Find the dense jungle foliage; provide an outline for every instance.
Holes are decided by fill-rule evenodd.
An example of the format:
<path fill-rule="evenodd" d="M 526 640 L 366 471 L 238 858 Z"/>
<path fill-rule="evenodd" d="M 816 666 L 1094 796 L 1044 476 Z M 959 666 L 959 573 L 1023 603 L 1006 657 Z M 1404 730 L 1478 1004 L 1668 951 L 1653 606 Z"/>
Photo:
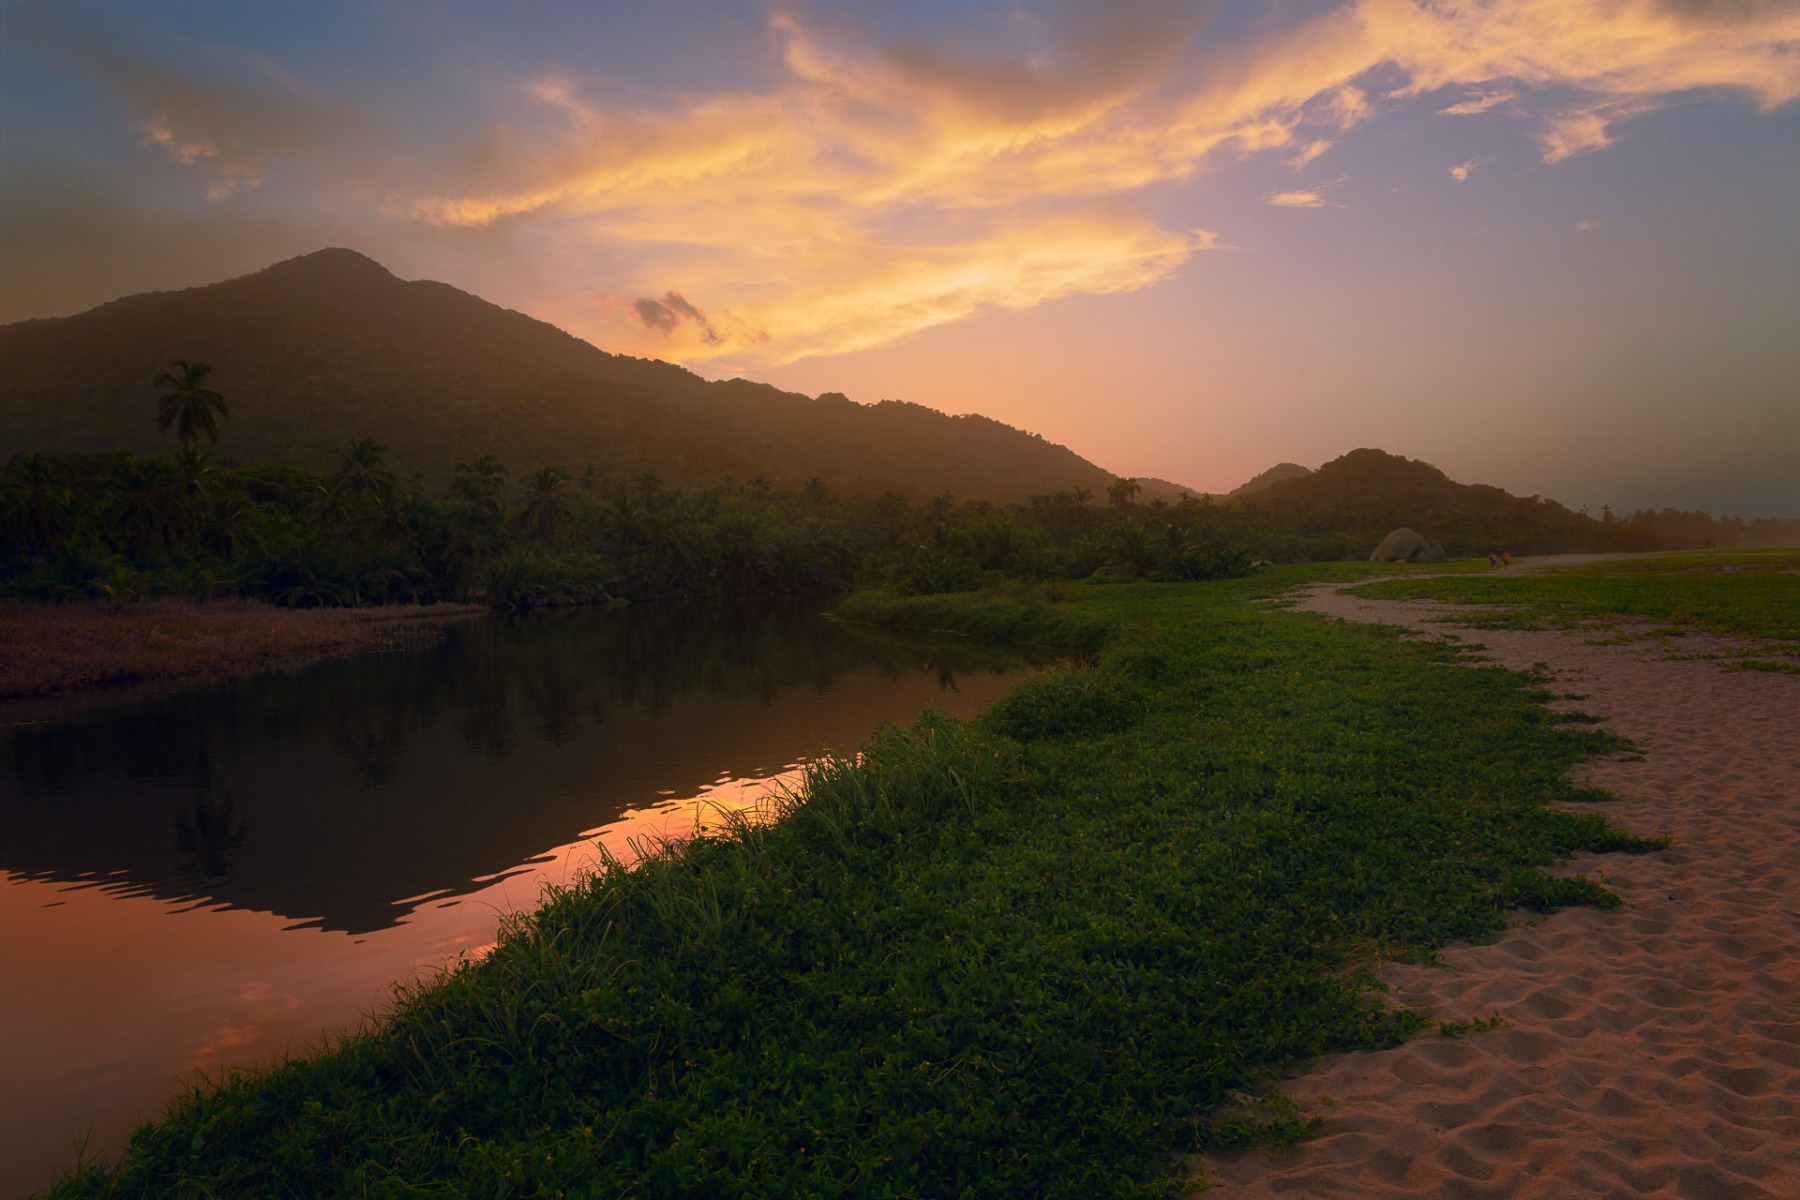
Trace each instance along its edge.
<path fill-rule="evenodd" d="M 896 491 L 869 498 L 838 498 L 817 478 L 797 489 L 779 489 L 760 476 L 687 492 L 648 473 L 630 479 L 547 464 L 516 475 L 492 455 L 458 465 L 447 488 L 433 492 L 418 474 L 403 476 L 388 467 L 385 446 L 365 437 L 341 446 L 337 469 L 322 475 L 294 467 L 236 467 L 199 449 L 197 434 L 173 455 L 16 455 L 0 473 L 0 593 L 30 599 L 247 596 L 296 607 L 477 600 L 501 608 L 884 588 L 907 595 L 971 591 L 993 578 L 1198 580 L 1242 574 L 1255 561 L 1358 559 L 1408 512 L 1454 555 L 1478 555 L 1498 546 L 1518 553 L 1737 544 L 1760 525 L 1690 513 L 1642 513 L 1596 521 L 1543 501 L 1506 496 L 1480 509 L 1422 496 L 1398 503 L 1366 469 L 1373 457 L 1393 475 L 1434 468 L 1364 450 L 1240 502 L 1137 500 L 1131 480 L 1120 480 L 1100 499 L 1083 489 L 1034 496 L 1019 505 L 958 500 L 947 491 L 918 504 Z M 1287 493 L 1337 476 L 1349 484 L 1310 506 Z"/>
<path fill-rule="evenodd" d="M 1367 448 L 1221 502 L 1188 494 L 1172 504 L 1131 479 L 1115 479 L 1100 498 L 1085 486 L 1034 495 L 1015 503 L 961 500 L 947 489 L 919 503 L 900 491 L 839 497 L 819 476 L 785 488 L 761 474 L 689 490 L 650 472 L 613 476 L 591 462 L 578 472 L 550 463 L 516 475 L 493 453 L 456 464 L 445 487 L 433 489 L 419 469 L 403 475 L 390 464 L 387 445 L 367 436 L 343 442 L 329 473 L 288 465 L 238 466 L 215 452 L 233 414 L 204 363 L 175 360 L 157 379 L 156 429 L 178 443 L 172 454 L 15 454 L 0 473 L 0 594 L 35 599 L 246 596 L 294 607 L 477 601 L 504 608 L 743 595 L 834 592 L 875 586 L 905 595 L 974 591 L 994 578 L 1192 581 L 1244 574 L 1254 561 L 1358 560 L 1393 527 L 1415 526 L 1453 555 L 1724 546 L 1798 533 L 1797 522 L 1753 522 L 1671 510 L 1595 520 L 1550 500 L 1454 482 L 1428 464 Z"/>
<path fill-rule="evenodd" d="M 300 607 L 473 599 L 504 607 L 850 590 L 857 585 L 883 585 L 908 594 L 978 589 L 990 573 L 1037 578 L 1104 576 L 1197 579 L 1240 573 L 1249 566 L 1242 514 L 1192 501 L 1176 507 L 1101 506 L 1083 491 L 1036 497 L 1023 506 L 957 501 L 947 493 L 919 505 L 894 492 L 869 500 L 836 499 L 817 479 L 797 490 L 777 489 L 760 476 L 687 493 L 650 474 L 626 480 L 547 464 L 516 476 L 492 455 L 459 465 L 448 488 L 434 495 L 417 476 L 403 478 L 385 466 L 385 447 L 365 438 L 343 446 L 339 468 L 324 476 L 293 467 L 235 468 L 189 447 L 171 456 L 87 455 L 14 457 L 0 476 L 0 592 L 33 599 L 249 596 Z"/>

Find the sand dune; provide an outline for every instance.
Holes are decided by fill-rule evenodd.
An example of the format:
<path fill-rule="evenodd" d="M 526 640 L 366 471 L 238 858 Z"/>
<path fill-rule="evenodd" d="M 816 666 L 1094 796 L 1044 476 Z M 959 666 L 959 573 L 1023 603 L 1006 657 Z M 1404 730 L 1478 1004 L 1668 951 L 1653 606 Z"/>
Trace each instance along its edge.
<path fill-rule="evenodd" d="M 1480 643 L 1491 660 L 1517 671 L 1546 663 L 1555 689 L 1585 697 L 1557 704 L 1608 718 L 1607 727 L 1636 741 L 1644 757 L 1596 762 L 1582 776 L 1621 797 L 1609 810 L 1629 829 L 1674 837 L 1670 850 L 1648 855 L 1583 856 L 1566 869 L 1604 876 L 1626 900 L 1618 911 L 1578 909 L 1520 922 L 1486 946 L 1450 946 L 1442 968 L 1392 965 L 1382 973 L 1402 1002 L 1427 1005 L 1440 1020 L 1502 1016 L 1503 1028 L 1452 1039 L 1429 1034 L 1388 1052 L 1334 1056 L 1283 1086 L 1302 1107 L 1325 1117 L 1323 1134 L 1277 1158 L 1263 1152 L 1203 1162 L 1209 1197 L 1381 1198 L 1386 1197 L 1583 1197 L 1800 1198 L 1800 676 L 1722 671 L 1712 662 L 1681 659 L 1657 644 L 1588 645 L 1579 634 L 1454 629 L 1428 621 L 1442 606 L 1361 600 L 1320 586 L 1302 607 L 1352 620 L 1377 621 Z M 1691 636 L 1680 641 L 1681 654 L 1719 648 L 1716 640 Z"/>

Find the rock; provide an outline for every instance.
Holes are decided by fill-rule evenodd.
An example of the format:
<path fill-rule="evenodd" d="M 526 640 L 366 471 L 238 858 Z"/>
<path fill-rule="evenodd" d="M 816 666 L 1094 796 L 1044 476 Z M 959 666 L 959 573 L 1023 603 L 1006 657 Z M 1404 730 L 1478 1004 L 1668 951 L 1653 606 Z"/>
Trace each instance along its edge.
<path fill-rule="evenodd" d="M 1422 535 L 1409 528 L 1399 528 L 1389 533 L 1370 555 L 1370 562 L 1400 562 L 1411 561 L 1413 557 L 1426 543 Z"/>
<path fill-rule="evenodd" d="M 1419 533 L 1409 528 L 1399 528 L 1388 534 L 1371 554 L 1369 560 L 1373 562 L 1414 562 L 1433 563 L 1445 561 L 1447 556 L 1441 544 L 1428 541 Z"/>

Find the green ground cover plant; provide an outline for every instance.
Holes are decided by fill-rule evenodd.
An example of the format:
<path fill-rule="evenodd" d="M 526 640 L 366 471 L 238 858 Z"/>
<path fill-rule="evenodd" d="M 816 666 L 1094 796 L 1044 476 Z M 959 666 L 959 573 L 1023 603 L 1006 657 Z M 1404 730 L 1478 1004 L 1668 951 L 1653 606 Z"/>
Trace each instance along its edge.
<path fill-rule="evenodd" d="M 1560 811 L 1546 802 L 1603 798 L 1565 777 L 1575 761 L 1623 746 L 1617 737 L 1558 723 L 1531 680 L 1494 668 L 1444 669 L 1457 652 L 1386 631 L 1257 607 L 1318 572 L 1286 569 L 1208 584 L 1069 585 L 1059 601 L 1018 596 L 865 600 L 891 624 L 985 629 L 996 619 L 1041 638 L 1104 630 L 1087 659 L 1036 675 L 975 722 L 928 713 L 910 727 L 881 729 L 858 757 L 821 760 L 773 824 L 731 820 L 704 836 L 604 870 L 510 921 L 494 952 L 427 986 L 400 989 L 391 1011 L 367 1031 L 314 1056 L 189 1090 L 162 1119 L 140 1128 L 119 1165 L 79 1169 L 54 1196 L 1155 1196 L 1177 1192 L 1177 1156 L 1214 1143 L 1295 1136 L 1305 1123 L 1292 1115 L 1244 1124 L 1230 1104 L 1281 1066 L 1332 1050 L 1383 1046 L 1431 1027 L 1431 1016 L 1375 1003 L 1369 963 L 1492 933 L 1510 908 L 1618 902 L 1597 883 L 1544 870 L 1571 853 L 1647 848 L 1593 810 Z"/>
<path fill-rule="evenodd" d="M 1470 619 L 1480 627 L 1519 628 L 1574 627 L 1631 620 L 1658 623 L 1646 632 L 1658 636 L 1695 630 L 1725 635 L 1769 639 L 1771 653 L 1800 655 L 1800 551 L 1729 551 L 1601 561 L 1524 573 L 1502 571 L 1448 578 L 1393 580 L 1358 587 L 1354 594 L 1384 599 L 1426 599 L 1459 604 L 1498 606 L 1506 610 Z"/>

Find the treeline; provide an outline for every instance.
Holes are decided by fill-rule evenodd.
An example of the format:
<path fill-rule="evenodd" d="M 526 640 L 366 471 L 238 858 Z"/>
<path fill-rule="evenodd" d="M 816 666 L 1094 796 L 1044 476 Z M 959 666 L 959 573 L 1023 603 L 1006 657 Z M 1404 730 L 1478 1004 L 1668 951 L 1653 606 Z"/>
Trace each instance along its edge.
<path fill-rule="evenodd" d="M 1064 579 L 1093 576 L 1199 579 L 1247 571 L 1250 555 L 1231 512 L 1192 502 L 1175 508 L 1096 504 L 1085 490 L 1035 497 L 1021 506 L 957 501 L 947 493 L 917 505 L 896 492 L 869 499 L 838 499 L 817 479 L 798 489 L 778 489 L 760 477 L 687 492 L 648 474 L 625 480 L 548 464 L 516 475 L 491 455 L 457 466 L 448 488 L 434 495 L 417 475 L 402 476 L 387 465 L 386 448 L 368 438 L 344 444 L 335 471 L 322 475 L 291 467 L 234 468 L 189 445 L 171 456 L 21 454 L 0 472 L 0 592 L 31 599 L 247 596 L 296 607 L 474 600 L 504 607 L 844 591 L 860 586 L 887 586 L 913 594 L 977 589 L 995 573 L 1017 578 Z"/>
<path fill-rule="evenodd" d="M 343 445 L 336 470 L 323 475 L 292 467 L 235 468 L 190 446 L 170 456 L 15 455 L 0 474 L 0 594 L 33 599 L 247 596 L 296 607 L 475 600 L 503 608 L 844 591 L 877 585 L 913 595 L 974 590 L 992 578 L 1197 580 L 1242 574 L 1254 558 L 1281 561 L 1360 559 L 1391 525 L 1342 509 L 1295 511 L 1260 503 L 1138 502 L 1129 479 L 1101 498 L 1081 488 L 1032 497 L 1022 505 L 957 500 L 947 492 L 918 503 L 894 491 L 875 498 L 839 498 L 816 479 L 797 489 L 779 489 L 760 477 L 687 492 L 648 473 L 629 479 L 547 465 L 516 474 L 491 455 L 458 466 L 447 489 L 432 493 L 420 477 L 391 470 L 382 444 L 362 438 Z M 1427 524 L 1453 555 L 1693 548 L 1800 540 L 1800 524 L 1668 510 L 1534 523 L 1527 518 Z"/>
<path fill-rule="evenodd" d="M 446 488 L 432 491 L 419 471 L 403 476 L 388 464 L 386 445 L 367 437 L 344 442 L 329 474 L 291 466 L 237 467 L 213 455 L 230 408 L 207 384 L 209 366 L 179 360 L 159 379 L 157 427 L 180 443 L 168 457 L 117 454 L 16 455 L 0 474 L 0 594 L 33 599 L 246 596 L 293 608 L 474 600 L 501 608 L 846 591 L 875 585 L 908 595 L 971 591 L 996 578 L 1191 581 L 1243 574 L 1255 558 L 1282 561 L 1360 559 L 1393 527 L 1419 527 L 1454 555 L 1725 546 L 1800 537 L 1800 522 L 1752 522 L 1673 510 L 1592 519 L 1548 500 L 1451 482 L 1435 466 L 1362 449 L 1237 502 L 1141 500 L 1137 482 L 1118 478 L 1101 498 L 1081 486 L 1009 504 L 958 500 L 947 490 L 920 504 L 894 490 L 875 497 L 838 497 L 816 476 L 797 488 L 781 488 L 761 476 L 688 491 L 647 472 L 628 478 L 546 464 L 516 475 L 492 453 L 456 465 Z"/>

